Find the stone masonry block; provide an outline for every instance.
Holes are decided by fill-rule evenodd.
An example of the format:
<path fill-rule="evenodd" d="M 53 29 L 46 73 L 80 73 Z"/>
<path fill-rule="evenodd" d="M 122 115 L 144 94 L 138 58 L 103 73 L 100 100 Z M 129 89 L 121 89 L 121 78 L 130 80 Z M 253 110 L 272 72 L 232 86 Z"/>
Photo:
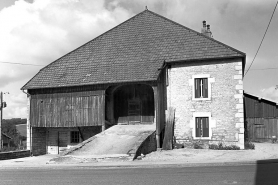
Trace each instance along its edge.
<path fill-rule="evenodd" d="M 235 117 L 238 117 L 243 118 L 243 113 L 237 113 L 236 112 Z"/>
<path fill-rule="evenodd" d="M 242 66 L 235 66 L 235 69 L 238 70 L 242 70 Z"/>
<path fill-rule="evenodd" d="M 242 75 L 234 75 L 234 79 L 242 79 Z"/>
<path fill-rule="evenodd" d="M 243 85 L 236 85 L 236 89 L 238 90 L 242 90 L 243 89 Z"/>
<path fill-rule="evenodd" d="M 235 93 L 234 98 L 238 99 L 242 99 L 243 97 L 243 95 L 241 94 L 236 94 Z"/>
<path fill-rule="evenodd" d="M 237 104 L 236 107 L 236 109 L 243 109 L 243 104 Z"/>

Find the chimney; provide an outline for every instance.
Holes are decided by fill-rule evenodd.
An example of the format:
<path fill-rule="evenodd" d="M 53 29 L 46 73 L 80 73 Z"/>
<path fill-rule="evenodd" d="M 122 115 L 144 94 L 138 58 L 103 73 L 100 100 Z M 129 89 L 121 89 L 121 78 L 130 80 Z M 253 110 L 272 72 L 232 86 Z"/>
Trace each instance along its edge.
<path fill-rule="evenodd" d="M 205 34 L 209 37 L 212 37 L 212 32 L 210 30 L 210 25 L 207 25 L 207 34 Z"/>
<path fill-rule="evenodd" d="M 210 30 L 210 25 L 206 25 L 206 21 L 203 21 L 203 26 L 201 30 L 201 33 L 207 36 L 212 38 L 212 32 Z"/>
<path fill-rule="evenodd" d="M 206 21 L 204 19 L 203 24 L 203 26 L 201 30 L 201 33 L 205 34 L 207 30 L 206 29 Z"/>

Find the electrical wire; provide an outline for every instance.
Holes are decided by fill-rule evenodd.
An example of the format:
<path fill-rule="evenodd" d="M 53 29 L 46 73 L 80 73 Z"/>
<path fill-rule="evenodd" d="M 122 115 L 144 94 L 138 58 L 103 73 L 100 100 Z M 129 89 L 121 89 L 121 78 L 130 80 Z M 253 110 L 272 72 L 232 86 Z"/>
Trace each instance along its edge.
<path fill-rule="evenodd" d="M 6 62 L 0 61 L 0 63 L 14 64 L 19 65 L 25 65 L 38 66 L 46 66 L 44 65 L 33 64 L 29 64 L 27 63 L 28 64 L 22 63 L 18 63 Z"/>
<path fill-rule="evenodd" d="M 261 42 L 253 59 L 251 63 L 244 76 L 246 76 L 246 75 L 250 69 L 259 51 L 263 41 L 270 25 L 272 19 L 276 9 L 278 2 L 278 0 L 275 6 L 274 10 L 271 17 L 266 30 L 263 37 Z"/>
<path fill-rule="evenodd" d="M 278 69 L 278 67 L 274 67 L 276 68 L 268 68 L 254 69 L 250 69 L 251 71 L 254 70 L 271 70 Z"/>

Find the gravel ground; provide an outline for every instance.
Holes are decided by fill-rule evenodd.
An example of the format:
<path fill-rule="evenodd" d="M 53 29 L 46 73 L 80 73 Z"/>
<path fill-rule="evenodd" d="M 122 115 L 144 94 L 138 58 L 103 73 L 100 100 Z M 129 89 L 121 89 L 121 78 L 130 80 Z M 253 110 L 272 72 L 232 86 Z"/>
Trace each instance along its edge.
<path fill-rule="evenodd" d="M 178 161 L 186 163 L 203 163 L 226 162 L 232 162 L 249 161 L 253 161 L 269 159 L 278 159 L 278 143 L 273 144 L 271 143 L 255 143 L 255 150 L 222 150 L 200 149 L 184 148 L 165 151 L 159 151 L 153 152 L 149 154 L 142 158 L 143 161 Z"/>

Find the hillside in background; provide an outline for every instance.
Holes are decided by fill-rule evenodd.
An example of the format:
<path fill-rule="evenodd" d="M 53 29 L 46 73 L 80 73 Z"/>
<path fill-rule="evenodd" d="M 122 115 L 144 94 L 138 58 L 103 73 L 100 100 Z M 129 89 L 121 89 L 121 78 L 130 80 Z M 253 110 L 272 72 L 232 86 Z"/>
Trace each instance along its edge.
<path fill-rule="evenodd" d="M 27 123 L 27 119 L 15 118 L 11 118 L 13 119 L 3 119 L 2 125 L 3 124 L 14 124 L 12 125 L 26 124 Z"/>

